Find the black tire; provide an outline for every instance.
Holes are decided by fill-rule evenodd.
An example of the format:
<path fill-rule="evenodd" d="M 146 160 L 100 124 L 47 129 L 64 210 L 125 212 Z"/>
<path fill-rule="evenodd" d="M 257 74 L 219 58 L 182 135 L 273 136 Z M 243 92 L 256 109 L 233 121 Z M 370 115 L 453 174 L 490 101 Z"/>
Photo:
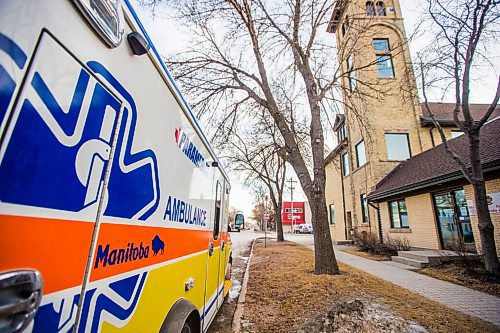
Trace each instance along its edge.
<path fill-rule="evenodd" d="M 189 319 L 184 323 L 183 329 L 182 327 L 181 333 L 193 333 L 194 331 L 191 326 Z"/>
<path fill-rule="evenodd" d="M 226 267 L 225 278 L 225 280 L 229 280 L 231 279 L 232 263 L 233 262 L 229 261 Z"/>

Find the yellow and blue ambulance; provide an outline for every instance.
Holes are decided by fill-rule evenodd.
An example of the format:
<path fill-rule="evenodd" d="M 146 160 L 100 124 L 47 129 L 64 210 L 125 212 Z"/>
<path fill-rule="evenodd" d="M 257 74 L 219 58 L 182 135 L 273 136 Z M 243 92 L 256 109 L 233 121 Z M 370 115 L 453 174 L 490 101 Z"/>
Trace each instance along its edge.
<path fill-rule="evenodd" d="M 48 333 L 63 332 L 205 332 L 221 305 L 230 283 L 231 243 L 228 233 L 228 199 L 230 188 L 228 178 L 196 120 L 165 66 L 128 0 L 0 0 L 0 331 Z"/>

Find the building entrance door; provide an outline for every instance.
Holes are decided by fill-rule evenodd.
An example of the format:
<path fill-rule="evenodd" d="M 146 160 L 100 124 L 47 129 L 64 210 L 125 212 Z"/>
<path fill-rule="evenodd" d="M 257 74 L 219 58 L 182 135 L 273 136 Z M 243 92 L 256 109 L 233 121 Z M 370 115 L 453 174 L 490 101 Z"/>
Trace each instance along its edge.
<path fill-rule="evenodd" d="M 456 248 L 458 240 L 463 240 L 465 244 L 473 244 L 474 240 L 466 201 L 464 191 L 463 189 L 434 194 L 433 196 L 440 237 L 441 245 L 443 249 L 452 249 Z"/>

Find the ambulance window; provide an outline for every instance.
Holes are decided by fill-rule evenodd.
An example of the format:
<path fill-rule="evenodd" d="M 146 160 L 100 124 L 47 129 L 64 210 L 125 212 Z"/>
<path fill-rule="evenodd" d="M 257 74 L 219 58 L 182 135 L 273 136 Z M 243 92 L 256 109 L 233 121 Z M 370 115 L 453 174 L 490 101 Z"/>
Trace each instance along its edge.
<path fill-rule="evenodd" d="M 217 181 L 216 188 L 215 212 L 214 217 L 214 227 L 213 236 L 214 240 L 217 240 L 219 235 L 220 225 L 221 205 L 222 189 L 221 185 L 219 181 Z"/>

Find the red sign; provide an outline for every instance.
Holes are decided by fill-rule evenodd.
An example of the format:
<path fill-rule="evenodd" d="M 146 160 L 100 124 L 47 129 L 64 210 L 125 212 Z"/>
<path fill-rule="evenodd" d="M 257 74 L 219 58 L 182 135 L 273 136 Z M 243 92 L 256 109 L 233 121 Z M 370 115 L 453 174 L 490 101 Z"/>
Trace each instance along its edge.
<path fill-rule="evenodd" d="M 292 202 L 283 202 L 282 215 L 282 223 L 285 224 L 290 225 L 293 217 L 294 225 L 301 224 L 305 223 L 305 202 L 297 202 L 293 201 L 293 214 L 292 211 Z"/>

